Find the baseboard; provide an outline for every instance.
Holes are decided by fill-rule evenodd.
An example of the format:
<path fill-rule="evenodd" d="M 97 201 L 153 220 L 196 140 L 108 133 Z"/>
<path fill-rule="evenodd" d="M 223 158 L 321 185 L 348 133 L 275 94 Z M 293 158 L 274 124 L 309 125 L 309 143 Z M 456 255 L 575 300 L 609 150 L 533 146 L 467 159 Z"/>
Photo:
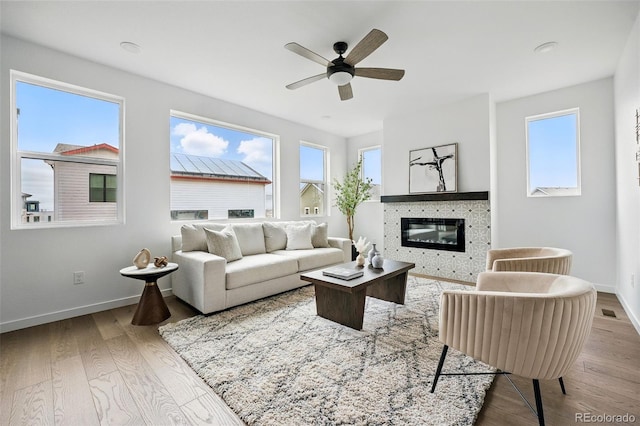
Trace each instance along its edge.
<path fill-rule="evenodd" d="M 630 321 L 636 330 L 639 335 L 640 335 L 640 322 L 629 305 L 626 301 L 621 295 L 616 293 L 617 298 L 621 304 Z"/>
<path fill-rule="evenodd" d="M 608 293 L 612 294 L 616 294 L 616 288 L 615 286 L 600 284 L 594 284 L 594 286 L 598 292 Z"/>
<path fill-rule="evenodd" d="M 72 308 L 58 311 L 0 323 L 0 333 L 8 332 L 57 321 L 94 313 L 129 305 L 135 304 L 139 301 L 140 297 L 139 295 L 109 301 Z M 172 295 L 171 289 L 165 289 L 161 291 L 164 297 Z"/>

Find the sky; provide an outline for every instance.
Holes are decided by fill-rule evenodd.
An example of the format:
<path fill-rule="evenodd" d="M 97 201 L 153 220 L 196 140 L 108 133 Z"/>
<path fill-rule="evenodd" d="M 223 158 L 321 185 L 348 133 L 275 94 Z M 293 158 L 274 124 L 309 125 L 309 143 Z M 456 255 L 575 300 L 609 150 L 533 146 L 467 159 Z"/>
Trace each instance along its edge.
<path fill-rule="evenodd" d="M 316 148 L 306 145 L 300 145 L 300 180 L 307 180 L 324 181 L 324 152 L 322 149 Z"/>
<path fill-rule="evenodd" d="M 372 183 L 375 185 L 381 185 L 381 168 L 382 162 L 380 149 L 373 150 L 368 150 L 363 152 L 363 173 L 364 177 L 372 179 Z"/>
<path fill-rule="evenodd" d="M 273 140 L 269 137 L 206 123 L 189 120 L 175 116 L 170 116 L 170 148 L 171 152 L 241 161 L 248 165 L 261 174 L 271 180 L 273 176 Z"/>
<path fill-rule="evenodd" d="M 576 143 L 577 139 L 576 128 L 577 114 L 571 114 L 531 121 L 530 120 L 528 126 L 529 184 L 529 192 L 538 187 L 565 187 L 574 188 L 578 186 L 577 161 L 577 150 Z"/>

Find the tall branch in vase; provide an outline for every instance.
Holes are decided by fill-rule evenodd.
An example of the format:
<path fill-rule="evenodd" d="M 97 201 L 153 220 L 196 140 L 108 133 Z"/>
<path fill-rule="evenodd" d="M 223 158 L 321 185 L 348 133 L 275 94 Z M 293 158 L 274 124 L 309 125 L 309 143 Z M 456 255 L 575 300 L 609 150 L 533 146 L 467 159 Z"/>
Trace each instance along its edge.
<path fill-rule="evenodd" d="M 353 233 L 355 224 L 354 219 L 357 207 L 363 202 L 371 198 L 372 179 L 362 177 L 362 159 L 360 159 L 351 170 L 348 171 L 341 183 L 339 180 L 334 180 L 333 185 L 336 194 L 335 205 L 346 217 L 348 227 L 349 239 L 353 242 Z"/>

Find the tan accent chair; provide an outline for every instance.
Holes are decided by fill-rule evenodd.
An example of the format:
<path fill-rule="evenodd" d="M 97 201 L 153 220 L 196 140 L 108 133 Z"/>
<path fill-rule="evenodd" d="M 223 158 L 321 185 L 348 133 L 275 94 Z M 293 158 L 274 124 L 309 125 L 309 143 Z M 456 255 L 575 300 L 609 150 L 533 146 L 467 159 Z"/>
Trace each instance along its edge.
<path fill-rule="evenodd" d="M 487 271 L 508 271 L 539 272 L 566 275 L 570 274 L 572 259 L 572 252 L 568 250 L 564 249 L 548 247 L 519 247 L 515 248 L 492 249 L 488 251 L 486 267 Z"/>
<path fill-rule="evenodd" d="M 562 377 L 571 367 L 577 358 L 590 332 L 595 309 L 597 293 L 593 285 L 581 279 L 565 275 L 523 272 L 484 272 L 479 274 L 476 289 L 468 291 L 446 290 L 441 293 L 440 309 L 439 339 L 444 345 L 431 390 L 433 393 L 440 376 L 466 374 L 462 373 L 442 373 L 442 368 L 449 346 L 499 370 L 498 374 L 513 374 L 532 379 L 536 401 L 536 411 L 526 402 L 538 417 L 540 426 L 545 424 L 538 380 L 559 379 L 564 394 L 565 391 Z"/>

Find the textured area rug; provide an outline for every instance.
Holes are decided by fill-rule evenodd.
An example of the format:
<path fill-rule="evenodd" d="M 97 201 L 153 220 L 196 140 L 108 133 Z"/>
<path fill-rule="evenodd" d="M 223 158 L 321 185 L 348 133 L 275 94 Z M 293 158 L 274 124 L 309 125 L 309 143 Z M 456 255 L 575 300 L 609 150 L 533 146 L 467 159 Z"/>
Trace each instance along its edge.
<path fill-rule="evenodd" d="M 428 280 L 409 276 L 405 306 L 367 297 L 363 330 L 357 331 L 317 316 L 313 285 L 208 316 L 198 316 L 160 327 L 160 334 L 239 416 L 249 425 L 472 425 L 482 406 L 485 394 L 493 379 L 493 375 L 441 377 L 434 395 L 429 392 L 442 348 L 438 338 L 439 293 L 446 288 L 469 288 L 462 285 Z M 443 371 L 488 371 L 489 367 L 450 349 Z"/>

